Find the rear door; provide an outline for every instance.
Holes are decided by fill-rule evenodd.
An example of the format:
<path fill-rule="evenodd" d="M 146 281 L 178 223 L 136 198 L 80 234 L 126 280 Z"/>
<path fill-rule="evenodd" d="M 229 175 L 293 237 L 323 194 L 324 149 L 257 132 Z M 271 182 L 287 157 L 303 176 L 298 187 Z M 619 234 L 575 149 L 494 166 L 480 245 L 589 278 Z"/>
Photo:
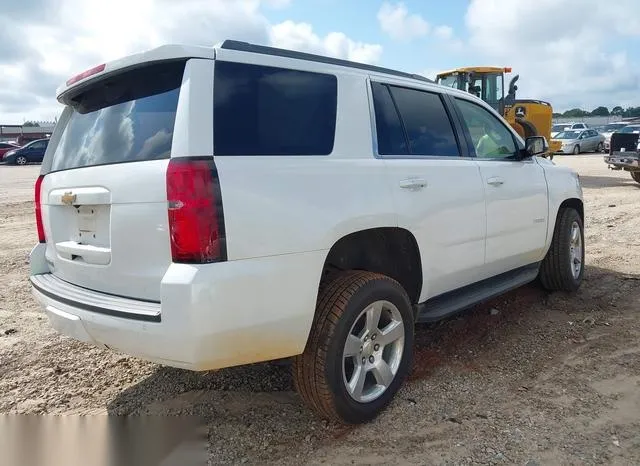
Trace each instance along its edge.
<path fill-rule="evenodd" d="M 111 294 L 145 300 L 159 301 L 161 280 L 171 262 L 166 195 L 166 172 L 169 159 L 175 150 L 177 120 L 184 120 L 188 115 L 188 93 L 180 92 L 183 80 L 207 79 L 210 88 L 213 65 L 208 76 L 195 76 L 190 71 L 198 60 L 183 59 L 142 65 L 130 70 L 104 76 L 88 84 L 66 99 L 69 104 L 56 128 L 43 168 L 44 177 L 42 193 L 43 216 L 47 246 L 46 256 L 51 272 L 61 279 L 85 288 Z"/>
<path fill-rule="evenodd" d="M 389 183 L 398 216 L 398 226 L 413 233 L 420 249 L 423 275 L 422 300 L 462 287 L 483 278 L 485 227 L 484 191 L 478 168 L 472 159 L 463 157 L 467 151 L 466 143 L 457 136 L 455 123 L 447 109 L 445 97 L 441 94 L 427 89 L 410 88 L 390 83 L 372 82 L 372 93 L 376 122 L 377 156 L 385 160 Z"/>
<path fill-rule="evenodd" d="M 48 145 L 48 141 L 44 140 L 42 141 L 38 141 L 32 146 L 30 156 L 30 160 L 37 162 L 42 162 Z"/>

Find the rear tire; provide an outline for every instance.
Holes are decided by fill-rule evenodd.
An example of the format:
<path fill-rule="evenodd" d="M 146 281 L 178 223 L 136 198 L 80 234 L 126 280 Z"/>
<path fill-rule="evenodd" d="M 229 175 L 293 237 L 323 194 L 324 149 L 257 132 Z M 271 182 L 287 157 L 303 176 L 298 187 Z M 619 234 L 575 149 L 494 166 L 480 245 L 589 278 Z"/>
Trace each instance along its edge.
<path fill-rule="evenodd" d="M 640 171 L 632 171 L 631 173 L 630 171 L 632 179 L 635 181 L 639 183 L 640 183 Z"/>
<path fill-rule="evenodd" d="M 406 377 L 411 365 L 414 335 L 413 309 L 407 293 L 399 283 L 384 275 L 361 271 L 351 271 L 338 274 L 320 290 L 313 324 L 304 353 L 294 358 L 292 369 L 295 388 L 305 403 L 321 416 L 329 420 L 347 424 L 359 424 L 375 418 L 390 402 Z"/>
<path fill-rule="evenodd" d="M 584 272 L 584 257 L 585 253 L 584 242 L 584 231 L 582 219 L 576 210 L 572 208 L 561 208 L 557 217 L 552 242 L 549 250 L 542 263 L 539 275 L 540 280 L 544 288 L 550 291 L 576 291 L 580 286 Z"/>
<path fill-rule="evenodd" d="M 573 153 L 575 155 L 579 155 L 580 153 L 580 147 L 581 146 L 578 145 L 574 146 Z"/>

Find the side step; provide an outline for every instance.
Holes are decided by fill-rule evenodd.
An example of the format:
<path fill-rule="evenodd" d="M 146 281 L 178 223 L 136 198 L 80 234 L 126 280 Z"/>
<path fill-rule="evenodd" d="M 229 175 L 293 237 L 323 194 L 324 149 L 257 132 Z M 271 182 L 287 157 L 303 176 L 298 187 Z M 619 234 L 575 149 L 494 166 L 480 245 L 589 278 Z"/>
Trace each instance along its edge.
<path fill-rule="evenodd" d="M 425 323 L 439 321 L 488 300 L 531 282 L 536 279 L 539 271 L 540 262 L 507 272 L 502 274 L 432 298 L 416 306 L 416 322 Z"/>

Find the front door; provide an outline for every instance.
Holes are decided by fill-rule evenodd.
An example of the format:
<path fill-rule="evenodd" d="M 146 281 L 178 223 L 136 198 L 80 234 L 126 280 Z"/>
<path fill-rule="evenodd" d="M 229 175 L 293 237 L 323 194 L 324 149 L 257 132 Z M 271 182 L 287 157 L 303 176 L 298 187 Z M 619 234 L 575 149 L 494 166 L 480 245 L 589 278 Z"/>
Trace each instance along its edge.
<path fill-rule="evenodd" d="M 476 160 L 479 167 L 486 200 L 486 260 L 487 272 L 493 275 L 504 272 L 539 261 L 543 255 L 546 242 L 548 215 L 547 185 L 544 170 L 533 157 L 518 161 L 513 157 L 520 148 L 512 132 L 505 123 L 481 105 L 462 98 L 455 98 L 456 103 L 476 152 Z"/>
<path fill-rule="evenodd" d="M 379 83 L 372 83 L 376 123 L 378 157 L 384 157 L 390 188 L 398 217 L 398 226 L 412 232 L 418 244 L 421 256 L 423 279 L 421 301 L 448 291 L 470 284 L 482 278 L 484 259 L 485 219 L 484 190 L 478 168 L 472 159 L 463 158 L 459 141 L 441 95 L 435 92 Z"/>

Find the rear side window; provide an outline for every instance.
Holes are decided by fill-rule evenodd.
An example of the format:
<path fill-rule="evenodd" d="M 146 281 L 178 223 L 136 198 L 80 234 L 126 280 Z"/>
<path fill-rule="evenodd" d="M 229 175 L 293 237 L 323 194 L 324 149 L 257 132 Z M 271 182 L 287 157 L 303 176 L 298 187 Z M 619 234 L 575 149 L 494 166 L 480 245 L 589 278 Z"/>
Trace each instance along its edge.
<path fill-rule="evenodd" d="M 53 155 L 51 170 L 55 171 L 99 165 L 170 158 L 177 105 L 185 64 L 184 60 L 150 65 L 105 78 L 70 99 L 73 111 Z"/>
<path fill-rule="evenodd" d="M 410 152 L 413 155 L 444 156 L 459 156 L 460 154 L 455 134 L 450 120 L 440 96 L 435 93 L 393 86 L 389 86 L 391 94 L 399 112 L 409 144 Z"/>
<path fill-rule="evenodd" d="M 379 83 L 372 83 L 372 89 L 376 122 L 376 127 L 378 150 L 379 155 L 405 155 L 409 154 L 408 146 L 403 127 L 387 86 Z"/>
<path fill-rule="evenodd" d="M 333 151 L 336 123 L 337 101 L 337 78 L 333 75 L 254 65 L 217 61 L 215 65 L 214 92 L 214 155 L 328 155 Z"/>

